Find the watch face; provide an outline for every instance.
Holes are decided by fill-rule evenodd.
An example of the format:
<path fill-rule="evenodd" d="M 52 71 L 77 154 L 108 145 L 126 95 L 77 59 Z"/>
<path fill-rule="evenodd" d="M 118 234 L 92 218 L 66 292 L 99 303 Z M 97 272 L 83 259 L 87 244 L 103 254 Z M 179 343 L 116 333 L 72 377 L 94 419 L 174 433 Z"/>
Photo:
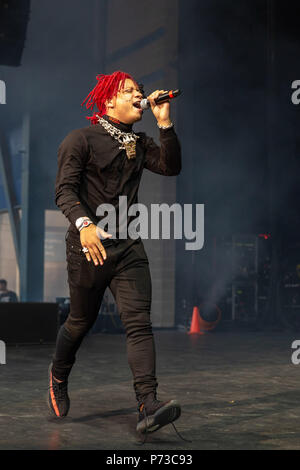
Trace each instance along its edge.
<path fill-rule="evenodd" d="M 77 228 L 80 227 L 81 223 L 82 225 L 83 218 L 82 217 L 76 220 L 76 226 Z"/>

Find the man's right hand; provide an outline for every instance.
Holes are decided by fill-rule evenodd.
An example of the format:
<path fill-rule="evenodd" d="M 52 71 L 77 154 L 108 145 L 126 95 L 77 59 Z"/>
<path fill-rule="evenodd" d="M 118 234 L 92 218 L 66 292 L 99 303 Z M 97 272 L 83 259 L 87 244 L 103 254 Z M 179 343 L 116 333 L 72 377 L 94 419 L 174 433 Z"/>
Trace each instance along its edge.
<path fill-rule="evenodd" d="M 112 235 L 106 232 L 100 228 L 93 224 L 91 224 L 80 231 L 80 239 L 82 247 L 89 250 L 85 254 L 88 261 L 94 260 L 93 261 L 95 265 L 101 264 L 102 266 L 107 257 L 105 249 L 100 240 L 98 233 L 104 238 L 110 238 Z"/>

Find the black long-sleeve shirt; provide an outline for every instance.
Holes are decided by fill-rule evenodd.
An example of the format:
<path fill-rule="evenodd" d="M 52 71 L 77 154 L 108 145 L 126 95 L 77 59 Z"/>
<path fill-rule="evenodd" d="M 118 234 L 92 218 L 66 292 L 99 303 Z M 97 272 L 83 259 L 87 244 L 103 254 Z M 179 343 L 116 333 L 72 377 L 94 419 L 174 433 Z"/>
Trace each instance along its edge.
<path fill-rule="evenodd" d="M 97 207 L 104 203 L 112 204 L 118 213 L 119 195 L 127 196 L 127 207 L 138 202 L 137 195 L 141 177 L 144 168 L 161 175 L 174 176 L 179 174 L 181 170 L 181 150 L 179 141 L 173 128 L 165 129 L 160 129 L 160 147 L 155 143 L 153 139 L 142 132 L 135 133 L 139 136 L 136 145 L 136 158 L 128 159 L 125 150 L 119 149 L 121 144 L 107 133 L 100 123 L 71 131 L 60 144 L 58 151 L 58 169 L 55 187 L 55 202 L 71 223 L 71 230 L 75 230 L 75 221 L 80 217 L 88 216 L 96 225 L 102 217 L 96 215 Z M 121 123 L 112 122 L 107 116 L 102 116 L 107 120 L 121 130 L 128 132 L 132 131 L 132 126 Z"/>

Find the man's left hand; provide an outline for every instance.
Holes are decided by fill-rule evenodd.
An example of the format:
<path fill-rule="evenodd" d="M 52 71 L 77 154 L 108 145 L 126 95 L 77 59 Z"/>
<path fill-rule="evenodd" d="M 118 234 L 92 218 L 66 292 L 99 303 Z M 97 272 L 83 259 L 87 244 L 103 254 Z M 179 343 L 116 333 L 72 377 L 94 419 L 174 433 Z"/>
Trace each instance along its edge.
<path fill-rule="evenodd" d="M 156 104 L 155 101 L 156 98 L 163 93 L 167 92 L 167 90 L 157 90 L 147 97 L 150 103 L 152 111 L 157 120 L 158 124 L 164 126 L 168 126 L 171 124 L 170 115 L 170 105 L 169 101 L 160 104 Z"/>

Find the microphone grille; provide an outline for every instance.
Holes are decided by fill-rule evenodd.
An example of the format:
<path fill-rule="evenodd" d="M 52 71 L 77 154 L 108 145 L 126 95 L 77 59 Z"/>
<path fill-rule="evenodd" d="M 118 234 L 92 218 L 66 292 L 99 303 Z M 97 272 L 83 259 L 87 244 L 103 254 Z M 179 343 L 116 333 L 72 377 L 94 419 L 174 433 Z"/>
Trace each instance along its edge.
<path fill-rule="evenodd" d="M 145 110 L 145 109 L 149 108 L 149 103 L 147 99 L 148 98 L 145 98 L 141 100 L 140 105 L 141 109 Z"/>

